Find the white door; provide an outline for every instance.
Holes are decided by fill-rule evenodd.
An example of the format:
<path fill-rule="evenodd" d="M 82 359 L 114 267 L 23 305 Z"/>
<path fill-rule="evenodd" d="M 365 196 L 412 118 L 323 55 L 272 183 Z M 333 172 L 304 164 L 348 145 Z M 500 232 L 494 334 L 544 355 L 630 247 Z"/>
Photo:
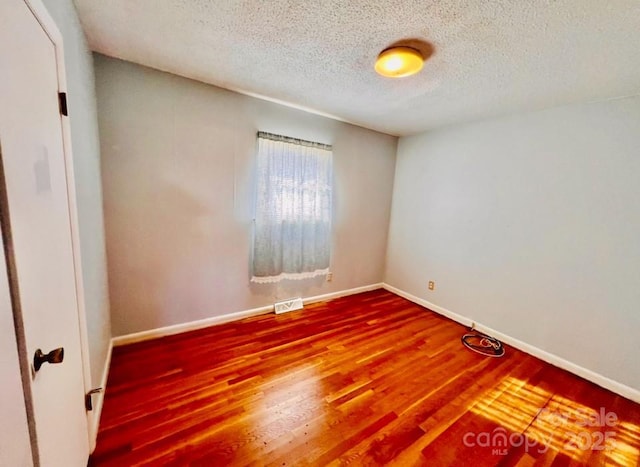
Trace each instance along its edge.
<path fill-rule="evenodd" d="M 21 317 L 24 331 L 17 336 L 27 350 L 22 362 L 29 361 L 28 414 L 35 424 L 36 453 L 41 465 L 70 467 L 86 465 L 89 449 L 86 413 L 84 407 L 84 385 L 77 295 L 71 232 L 71 221 L 61 118 L 58 99 L 56 47 L 24 0 L 0 0 L 0 141 L 6 190 L 2 207 L 2 221 L 8 246 L 9 276 L 17 315 Z M 46 354 L 55 348 L 64 348 L 63 362 L 57 364 L 45 363 L 36 373 L 32 357 L 39 348 Z"/>

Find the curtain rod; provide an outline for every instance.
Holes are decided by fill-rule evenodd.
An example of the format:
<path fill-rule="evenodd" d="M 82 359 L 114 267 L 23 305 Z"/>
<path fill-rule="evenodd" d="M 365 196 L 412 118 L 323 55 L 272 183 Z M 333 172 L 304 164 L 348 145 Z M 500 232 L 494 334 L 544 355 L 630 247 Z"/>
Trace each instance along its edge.
<path fill-rule="evenodd" d="M 325 150 L 332 151 L 332 146 L 327 144 L 304 140 L 281 135 L 274 134 L 266 132 L 259 131 L 257 135 L 259 139 L 260 138 L 276 141 L 286 142 L 295 144 L 317 148 Z"/>

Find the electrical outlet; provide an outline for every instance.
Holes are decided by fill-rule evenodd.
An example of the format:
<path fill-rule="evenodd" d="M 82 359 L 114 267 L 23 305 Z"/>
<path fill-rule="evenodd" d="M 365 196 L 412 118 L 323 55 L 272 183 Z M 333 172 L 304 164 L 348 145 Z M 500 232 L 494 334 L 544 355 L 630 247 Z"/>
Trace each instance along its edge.
<path fill-rule="evenodd" d="M 331 282 L 333 278 L 333 274 L 332 272 L 328 272 L 326 275 L 326 280 L 327 282 Z"/>
<path fill-rule="evenodd" d="M 435 282 L 433 281 L 429 281 L 428 284 L 428 289 L 432 291 L 435 289 Z"/>

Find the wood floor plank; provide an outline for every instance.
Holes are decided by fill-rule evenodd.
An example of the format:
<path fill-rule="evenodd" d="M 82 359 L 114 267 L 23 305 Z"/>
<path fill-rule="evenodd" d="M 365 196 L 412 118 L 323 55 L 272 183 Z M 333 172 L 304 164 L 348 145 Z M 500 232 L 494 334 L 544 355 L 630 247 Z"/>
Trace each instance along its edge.
<path fill-rule="evenodd" d="M 630 401 L 509 347 L 504 358 L 493 359 L 476 354 L 460 345 L 464 327 L 386 291 L 379 290 L 306 306 L 304 310 L 280 315 L 266 315 L 114 349 L 97 444 L 89 463 L 96 466 L 157 465 L 195 466 L 224 465 L 465 465 L 542 466 L 569 465 L 640 465 L 640 406 Z M 610 433 L 604 450 L 590 445 L 573 451 L 568 444 L 579 435 L 596 439 L 604 430 Z M 583 427 L 582 418 L 601 412 L 616 414 L 616 423 Z M 513 440 L 539 441 L 543 451 L 518 443 L 496 444 L 496 433 L 514 436 Z"/>

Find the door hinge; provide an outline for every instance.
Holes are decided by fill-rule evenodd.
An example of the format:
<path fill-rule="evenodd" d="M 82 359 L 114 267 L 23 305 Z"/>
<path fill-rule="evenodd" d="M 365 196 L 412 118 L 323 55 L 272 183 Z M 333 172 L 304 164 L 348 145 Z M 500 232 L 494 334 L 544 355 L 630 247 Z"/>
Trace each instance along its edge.
<path fill-rule="evenodd" d="M 85 396 L 85 408 L 88 412 L 93 410 L 92 397 L 95 394 L 99 393 L 103 391 L 103 388 L 99 387 L 101 388 L 95 388 L 90 390 Z"/>
<path fill-rule="evenodd" d="M 60 113 L 64 116 L 68 116 L 67 97 L 67 96 L 66 92 L 59 92 L 58 95 L 59 103 L 59 107 Z"/>

